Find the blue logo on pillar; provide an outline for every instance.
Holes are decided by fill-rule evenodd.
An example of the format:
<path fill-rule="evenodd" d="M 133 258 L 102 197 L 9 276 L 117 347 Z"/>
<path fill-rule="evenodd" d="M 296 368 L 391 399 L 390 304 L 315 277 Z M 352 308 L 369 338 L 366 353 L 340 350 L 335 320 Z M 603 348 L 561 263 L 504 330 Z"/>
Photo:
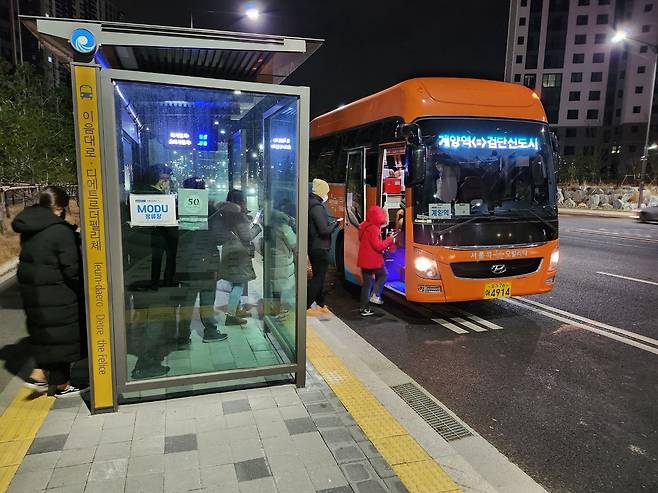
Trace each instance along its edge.
<path fill-rule="evenodd" d="M 70 38 L 70 42 L 72 46 L 77 52 L 85 54 L 91 53 L 95 51 L 96 47 L 96 42 L 95 37 L 89 30 L 82 28 L 78 28 L 72 32 Z"/>

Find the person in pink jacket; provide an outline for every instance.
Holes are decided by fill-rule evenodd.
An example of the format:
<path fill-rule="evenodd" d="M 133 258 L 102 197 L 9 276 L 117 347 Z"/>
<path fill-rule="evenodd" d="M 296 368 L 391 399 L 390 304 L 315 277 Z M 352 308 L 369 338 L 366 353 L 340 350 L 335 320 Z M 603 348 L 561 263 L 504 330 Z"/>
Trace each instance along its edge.
<path fill-rule="evenodd" d="M 375 314 L 369 307 L 369 303 L 382 304 L 381 296 L 387 276 L 387 272 L 384 263 L 384 252 L 387 248 L 394 249 L 394 238 L 392 234 L 385 239 L 381 240 L 381 229 L 388 221 L 385 210 L 378 206 L 371 206 L 367 212 L 366 220 L 359 227 L 359 238 L 360 242 L 357 260 L 357 264 L 361 269 L 363 280 L 360 298 L 360 312 L 362 316 L 369 316 Z"/>

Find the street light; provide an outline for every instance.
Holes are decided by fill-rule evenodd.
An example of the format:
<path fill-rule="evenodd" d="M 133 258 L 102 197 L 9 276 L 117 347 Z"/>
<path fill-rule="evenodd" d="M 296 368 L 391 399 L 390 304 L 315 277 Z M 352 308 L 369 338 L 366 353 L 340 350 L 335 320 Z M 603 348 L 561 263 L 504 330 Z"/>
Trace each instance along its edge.
<path fill-rule="evenodd" d="M 259 8 L 253 3 L 249 2 L 243 6 L 242 15 L 248 19 L 253 22 L 257 21 L 259 18 L 261 13 Z M 241 17 L 240 12 L 236 11 L 226 10 L 197 10 L 197 12 L 220 14 L 230 14 L 234 16 Z M 193 14 L 195 10 L 193 8 L 190 12 L 190 28 L 194 28 L 194 21 Z M 232 22 L 228 27 L 229 27 L 237 22 Z"/>
<path fill-rule="evenodd" d="M 650 88 L 649 86 L 649 102 L 648 117 L 643 154 L 641 158 L 641 167 L 638 202 L 638 210 L 642 205 L 643 199 L 644 183 L 648 158 L 648 154 L 650 149 L 649 143 L 651 124 L 651 120 L 653 105 L 653 97 L 655 89 L 656 79 L 656 74 L 658 67 L 658 45 L 635 39 L 630 38 L 624 30 L 618 30 L 611 39 L 612 42 L 617 43 L 628 40 L 650 48 L 652 49 L 654 57 L 653 62 L 653 69 Z M 655 144 L 650 147 L 654 148 Z"/>
<path fill-rule="evenodd" d="M 247 6 L 245 10 L 245 14 L 247 18 L 253 21 L 254 21 L 258 20 L 260 13 L 259 9 L 253 6 Z"/>

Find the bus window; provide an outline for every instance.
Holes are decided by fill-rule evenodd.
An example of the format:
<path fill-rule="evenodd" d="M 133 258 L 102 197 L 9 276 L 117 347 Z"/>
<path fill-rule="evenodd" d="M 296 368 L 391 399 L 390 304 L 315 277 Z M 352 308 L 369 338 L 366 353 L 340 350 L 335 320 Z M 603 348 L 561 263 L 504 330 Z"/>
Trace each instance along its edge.
<path fill-rule="evenodd" d="M 346 203 L 349 220 L 353 225 L 358 226 L 364 219 L 364 183 L 363 179 L 364 163 L 363 149 L 348 152 L 348 170 L 346 192 Z"/>

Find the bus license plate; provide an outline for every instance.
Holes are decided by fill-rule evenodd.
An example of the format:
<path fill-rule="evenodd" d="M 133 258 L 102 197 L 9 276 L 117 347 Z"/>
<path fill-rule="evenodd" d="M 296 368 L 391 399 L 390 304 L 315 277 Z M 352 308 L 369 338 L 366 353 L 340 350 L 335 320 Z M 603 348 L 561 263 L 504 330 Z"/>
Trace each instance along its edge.
<path fill-rule="evenodd" d="M 511 282 L 498 282 L 496 283 L 489 283 L 485 284 L 484 293 L 484 299 L 492 299 L 510 297 L 512 284 Z"/>

